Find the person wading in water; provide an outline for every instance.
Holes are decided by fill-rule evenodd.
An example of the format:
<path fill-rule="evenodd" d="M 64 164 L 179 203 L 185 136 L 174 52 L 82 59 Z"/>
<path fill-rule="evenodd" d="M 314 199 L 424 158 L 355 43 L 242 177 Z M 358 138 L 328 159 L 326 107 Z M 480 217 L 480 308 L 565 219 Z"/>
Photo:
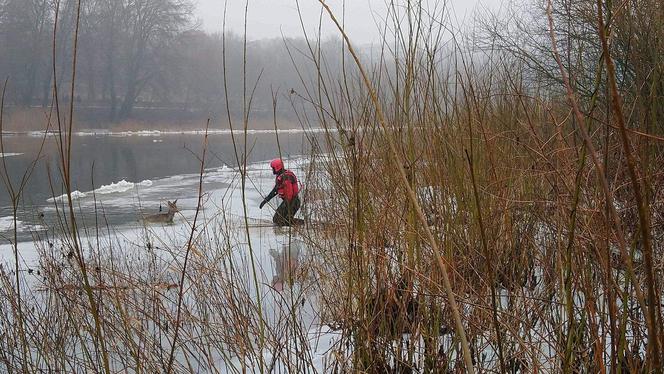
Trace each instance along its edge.
<path fill-rule="evenodd" d="M 276 177 L 275 186 L 272 190 L 259 205 L 260 209 L 278 194 L 281 198 L 282 202 L 277 209 L 273 217 L 273 223 L 278 226 L 288 226 L 305 223 L 300 219 L 293 218 L 300 208 L 301 202 L 298 196 L 299 190 L 299 186 L 297 178 L 293 172 L 284 168 L 284 165 L 281 159 L 274 159 L 270 164 L 273 173 Z"/>

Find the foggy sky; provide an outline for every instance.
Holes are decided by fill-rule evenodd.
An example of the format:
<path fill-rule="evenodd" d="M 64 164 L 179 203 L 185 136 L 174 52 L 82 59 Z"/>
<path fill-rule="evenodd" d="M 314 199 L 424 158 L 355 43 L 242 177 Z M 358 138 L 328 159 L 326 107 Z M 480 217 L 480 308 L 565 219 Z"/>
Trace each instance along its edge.
<path fill-rule="evenodd" d="M 250 40 L 266 38 L 279 38 L 283 35 L 287 37 L 299 37 L 303 36 L 295 0 L 249 0 L 247 23 L 247 35 Z M 351 39 L 355 43 L 364 44 L 379 41 L 379 34 L 377 23 L 381 24 L 386 13 L 386 0 L 346 0 L 345 19 L 345 25 Z M 222 30 L 222 24 L 225 0 L 194 0 L 197 6 L 196 15 L 202 23 L 203 30 L 212 32 Z M 495 8 L 500 0 L 448 0 L 460 25 L 471 15 L 473 10 L 479 7 Z M 228 0 L 226 20 L 226 29 L 241 34 L 243 33 L 245 0 Z M 299 0 L 301 10 L 307 31 L 312 38 L 317 31 L 321 8 L 317 0 Z M 338 34 L 325 14 L 322 31 L 323 38 Z M 337 16 L 342 16 L 342 0 L 327 0 L 329 4 Z"/>

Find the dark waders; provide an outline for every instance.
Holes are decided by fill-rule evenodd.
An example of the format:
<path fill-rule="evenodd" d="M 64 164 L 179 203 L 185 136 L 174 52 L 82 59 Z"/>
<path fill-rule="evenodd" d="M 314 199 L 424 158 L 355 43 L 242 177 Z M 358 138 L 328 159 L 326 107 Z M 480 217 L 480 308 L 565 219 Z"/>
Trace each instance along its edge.
<path fill-rule="evenodd" d="M 298 196 L 297 196 L 292 200 L 290 202 L 284 199 L 277 209 L 273 217 L 273 223 L 278 226 L 290 226 L 294 224 L 298 223 L 299 220 L 293 218 L 300 208 L 301 202 Z"/>

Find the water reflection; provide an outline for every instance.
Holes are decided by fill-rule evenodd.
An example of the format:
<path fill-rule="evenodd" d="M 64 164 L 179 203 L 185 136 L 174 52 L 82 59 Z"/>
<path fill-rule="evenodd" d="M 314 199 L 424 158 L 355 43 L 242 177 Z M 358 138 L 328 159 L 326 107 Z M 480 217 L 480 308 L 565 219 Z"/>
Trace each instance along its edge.
<path fill-rule="evenodd" d="M 301 263 L 303 252 L 303 243 L 298 240 L 293 240 L 289 243 L 285 243 L 280 250 L 272 249 L 270 251 L 271 258 L 272 256 L 275 273 L 272 279 L 272 286 L 275 290 L 280 292 L 284 290 L 285 284 L 292 286 L 300 277 L 301 273 Z"/>

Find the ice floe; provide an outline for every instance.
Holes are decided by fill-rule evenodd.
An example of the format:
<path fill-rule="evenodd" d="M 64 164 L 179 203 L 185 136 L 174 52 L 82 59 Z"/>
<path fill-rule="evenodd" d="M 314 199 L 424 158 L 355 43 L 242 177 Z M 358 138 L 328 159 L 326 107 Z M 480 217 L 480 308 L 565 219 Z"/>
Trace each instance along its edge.
<path fill-rule="evenodd" d="M 27 232 L 45 231 L 47 229 L 41 225 L 29 224 L 22 221 L 18 220 L 17 219 L 16 224 L 17 233 L 18 232 L 22 233 Z M 0 232 L 14 231 L 14 216 L 6 216 L 4 217 L 0 217 Z"/>
<path fill-rule="evenodd" d="M 23 155 L 23 153 L 0 153 L 0 158 L 9 157 L 13 157 Z"/>
<path fill-rule="evenodd" d="M 84 198 L 92 194 L 106 195 L 114 193 L 119 193 L 126 192 L 135 188 L 136 187 L 149 187 L 153 185 L 153 181 L 149 180 L 144 180 L 138 183 L 129 182 L 124 179 L 107 185 L 103 185 L 93 191 L 83 192 L 77 190 L 72 192 L 72 200 Z M 57 202 L 66 201 L 67 197 L 67 193 L 60 196 L 47 199 L 48 202 Z"/>
<path fill-rule="evenodd" d="M 73 200 L 83 198 L 87 196 L 87 194 L 77 190 L 71 192 L 72 201 Z M 67 199 L 67 194 L 65 194 L 47 199 L 48 202 L 59 202 L 66 201 Z"/>
<path fill-rule="evenodd" d="M 97 189 L 93 191 L 95 193 L 105 195 L 103 194 L 119 193 L 128 191 L 132 189 L 137 186 L 144 187 L 149 187 L 153 185 L 153 182 L 150 180 L 143 180 L 142 182 L 138 183 L 129 182 L 124 179 L 121 181 L 107 185 L 103 185 Z"/>

